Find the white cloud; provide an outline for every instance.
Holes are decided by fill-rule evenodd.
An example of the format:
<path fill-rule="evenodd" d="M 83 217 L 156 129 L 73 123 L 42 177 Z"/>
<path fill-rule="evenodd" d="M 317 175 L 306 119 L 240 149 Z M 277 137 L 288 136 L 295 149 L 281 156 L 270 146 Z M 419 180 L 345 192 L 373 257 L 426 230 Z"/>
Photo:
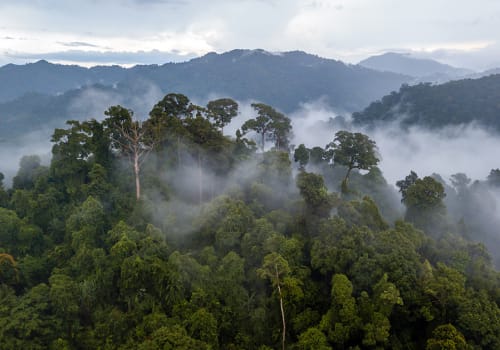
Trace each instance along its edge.
<path fill-rule="evenodd" d="M 221 52 L 235 48 L 262 48 L 270 51 L 303 50 L 329 57 L 355 62 L 368 55 L 379 52 L 387 48 L 398 48 L 408 50 L 431 51 L 442 56 L 442 50 L 461 53 L 474 48 L 481 52 L 500 40 L 500 33 L 496 30 L 500 14 L 500 1 L 484 0 L 479 4 L 463 0 L 454 1 L 450 0 L 407 2 L 392 0 L 221 0 L 206 1 L 196 0 L 84 0 L 65 1 L 61 0 L 5 0 L 0 3 L 0 51 L 37 53 L 62 51 L 69 48 L 60 44 L 75 42 L 88 43 L 114 51 L 126 52 L 159 50 L 164 51 L 176 50 L 201 54 L 211 51 Z M 474 63 L 477 55 L 460 56 L 469 65 Z"/>

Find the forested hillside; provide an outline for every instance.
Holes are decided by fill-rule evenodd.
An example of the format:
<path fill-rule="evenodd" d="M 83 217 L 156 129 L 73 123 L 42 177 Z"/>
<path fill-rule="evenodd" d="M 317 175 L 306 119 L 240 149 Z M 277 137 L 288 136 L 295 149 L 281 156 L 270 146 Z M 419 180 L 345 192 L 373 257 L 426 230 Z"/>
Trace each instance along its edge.
<path fill-rule="evenodd" d="M 54 64 L 42 61 L 31 64 L 17 66 L 11 64 L 0 68 L 0 101 L 5 102 L 21 97 L 29 92 L 50 95 L 59 94 L 82 87 L 98 84 L 110 87 L 119 83 L 131 88 L 138 82 L 148 81 L 164 92 L 176 91 L 189 95 L 194 99 L 205 98 L 213 93 L 241 100 L 256 99 L 266 103 L 273 103 L 276 107 L 288 112 L 296 109 L 300 103 L 318 99 L 322 97 L 333 106 L 351 111 L 362 108 L 375 99 L 398 88 L 403 83 L 409 81 L 410 77 L 393 73 L 376 71 L 359 66 L 347 65 L 340 61 L 324 58 L 298 51 L 275 54 L 261 50 L 234 50 L 221 54 L 212 53 L 181 63 L 166 63 L 162 65 L 139 65 L 127 69 L 116 66 L 106 66 L 87 68 Z"/>
<path fill-rule="evenodd" d="M 479 125 L 496 130 L 500 130 L 500 121 L 498 117 L 500 113 L 500 75 L 492 75 L 478 79 L 466 79 L 449 82 L 441 85 L 421 84 L 413 86 L 403 85 L 399 91 L 385 96 L 380 100 L 372 103 L 363 111 L 352 115 L 355 123 L 373 125 L 380 122 L 389 122 L 398 121 L 404 126 L 417 126 L 431 128 L 438 128 L 450 125 L 468 124 L 473 122 Z"/>
<path fill-rule="evenodd" d="M 52 64 L 45 61 L 20 66 L 8 65 L 0 68 L 0 139 L 10 139 L 46 127 L 51 128 L 62 127 L 65 120 L 72 119 L 84 120 L 95 117 L 97 108 L 99 112 L 111 105 L 125 103 L 136 111 L 147 114 L 151 105 L 165 94 L 174 90 L 185 94 L 198 101 L 205 101 L 214 96 L 227 96 L 242 101 L 257 100 L 274 106 L 286 112 L 295 111 L 303 103 L 321 100 L 326 105 L 351 112 L 364 108 L 371 102 L 398 88 L 404 83 L 409 81 L 410 77 L 388 72 L 384 73 L 357 66 L 347 65 L 339 61 L 327 59 L 297 51 L 280 54 L 274 54 L 261 50 L 235 50 L 221 54 L 212 53 L 183 63 L 167 63 L 163 65 L 142 65 L 127 69 L 117 66 L 88 68 Z M 147 107 L 143 105 L 142 100 L 148 101 Z"/>
<path fill-rule="evenodd" d="M 113 84 L 123 80 L 126 74 L 126 69 L 118 66 L 85 68 L 74 65 L 69 65 L 53 64 L 43 60 L 37 62 L 24 65 L 18 65 L 10 64 L 0 67 L 0 102 L 6 102 L 20 97 L 26 94 L 34 93 L 48 95 L 60 94 L 66 91 L 79 88 L 79 87 L 99 83 L 111 86 Z"/>
<path fill-rule="evenodd" d="M 315 349 L 500 349 L 500 275 L 493 267 L 490 255 L 465 217 L 458 221 L 446 211 L 444 186 L 435 177 L 412 174 L 398 182 L 399 194 L 388 185 L 378 167 L 377 142 L 362 134 L 339 130 L 325 148 L 300 145 L 292 150 L 289 143 L 292 130 L 289 118 L 274 107 L 260 103 L 251 104 L 255 114 L 231 137 L 223 136 L 222 130 L 238 112 L 238 105 L 231 99 L 212 100 L 205 106 L 194 105 L 184 94 L 168 94 L 153 107 L 146 121 L 136 121 L 132 111 L 120 106 L 109 107 L 103 120 L 73 121 L 53 132 L 52 162 L 44 167 L 37 156 L 24 156 L 11 188 L 0 187 L 0 343 L 2 349 Z M 454 177 L 457 200 L 500 183 L 499 169 L 493 170 L 488 181 L 470 185 L 466 175 Z"/>

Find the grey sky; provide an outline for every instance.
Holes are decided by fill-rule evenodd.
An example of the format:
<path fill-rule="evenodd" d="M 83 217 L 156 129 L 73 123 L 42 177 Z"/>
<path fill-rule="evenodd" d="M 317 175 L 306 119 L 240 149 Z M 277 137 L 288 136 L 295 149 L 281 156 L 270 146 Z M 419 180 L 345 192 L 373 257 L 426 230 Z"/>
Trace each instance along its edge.
<path fill-rule="evenodd" d="M 412 51 L 421 56 L 434 57 L 448 63 L 479 69 L 500 66 L 500 32 L 500 0 L 425 0 L 415 1 L 391 0 L 150 0 L 1 0 L 0 5 L 0 64 L 11 62 L 20 63 L 45 58 L 51 61 L 84 64 L 108 64 L 163 63 L 167 61 L 181 61 L 212 51 L 221 52 L 237 48 L 261 48 L 272 51 L 302 50 L 322 56 L 352 62 L 389 50 Z"/>

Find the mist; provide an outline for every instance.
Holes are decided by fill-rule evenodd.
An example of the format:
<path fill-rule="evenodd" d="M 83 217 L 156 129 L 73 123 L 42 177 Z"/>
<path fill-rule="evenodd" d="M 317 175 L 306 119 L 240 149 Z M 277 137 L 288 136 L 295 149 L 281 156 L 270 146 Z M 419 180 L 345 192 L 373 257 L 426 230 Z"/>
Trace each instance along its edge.
<path fill-rule="evenodd" d="M 144 79 L 137 79 L 134 83 L 133 91 L 122 91 L 119 86 L 112 89 L 103 89 L 97 86 L 84 87 L 74 94 L 67 106 L 64 118 L 51 120 L 45 123 L 43 129 L 29 132 L 14 140 L 0 140 L 0 170 L 5 176 L 4 184 L 9 188 L 18 168 L 20 159 L 26 155 L 36 155 L 40 156 L 43 164 L 47 165 L 50 161 L 52 144 L 50 140 L 55 128 L 65 128 L 66 120 L 77 120 L 81 121 L 93 119 L 102 120 L 106 117 L 104 113 L 110 106 L 121 105 L 134 111 L 134 116 L 140 120 L 146 119 L 151 109 L 164 95 L 158 86 Z"/>
<path fill-rule="evenodd" d="M 52 131 L 46 129 L 23 135 L 22 137 L 14 141 L 6 142 L 8 141 L 0 142 L 0 172 L 5 175 L 4 184 L 7 188 L 11 186 L 13 177 L 15 176 L 19 168 L 20 159 L 24 156 L 29 155 L 37 155 L 40 157 L 42 165 L 48 165 L 51 158 L 51 149 L 52 145 L 50 141 L 50 135 Z"/>
<path fill-rule="evenodd" d="M 366 134 L 375 141 L 378 149 L 380 161 L 379 166 L 389 184 L 395 185 L 396 181 L 404 178 L 412 170 L 423 176 L 439 173 L 448 183 L 451 175 L 461 172 L 466 174 L 474 180 L 485 180 L 491 169 L 500 167 L 500 160 L 497 155 L 500 148 L 500 135 L 491 132 L 475 124 L 450 126 L 437 130 L 431 130 L 420 127 L 401 128 L 399 122 L 377 125 L 373 128 L 360 127 L 350 123 L 350 116 L 321 105 L 308 104 L 291 115 L 293 122 L 293 144 L 298 145 L 303 143 L 310 148 L 316 146 L 323 147 L 333 141 L 336 132 L 345 129 Z"/>
<path fill-rule="evenodd" d="M 338 117 L 338 112 L 320 104 L 308 104 L 292 115 L 294 130 L 293 144 L 298 145 L 303 143 L 310 148 L 316 146 L 323 147 L 334 139 L 335 133 L 342 129 L 367 134 L 376 144 L 380 161 L 378 165 L 389 186 L 394 189 L 383 196 L 386 200 L 395 197 L 400 200 L 395 184 L 399 180 L 404 179 L 411 171 L 415 171 L 420 178 L 432 175 L 444 184 L 446 195 L 444 201 L 447 208 L 450 232 L 459 231 L 469 239 L 485 244 L 496 266 L 500 267 L 500 189 L 486 179 L 492 169 L 500 168 L 500 160 L 497 153 L 500 148 L 500 136 L 474 123 L 465 125 L 450 126 L 434 130 L 415 126 L 402 128 L 399 122 L 377 124 L 372 128 L 361 127 L 351 124 L 349 115 L 345 114 L 345 118 Z M 467 186 L 460 188 L 453 187 L 450 177 L 458 173 L 466 174 L 470 181 Z M 401 216 L 405 210 L 400 204 Z"/>

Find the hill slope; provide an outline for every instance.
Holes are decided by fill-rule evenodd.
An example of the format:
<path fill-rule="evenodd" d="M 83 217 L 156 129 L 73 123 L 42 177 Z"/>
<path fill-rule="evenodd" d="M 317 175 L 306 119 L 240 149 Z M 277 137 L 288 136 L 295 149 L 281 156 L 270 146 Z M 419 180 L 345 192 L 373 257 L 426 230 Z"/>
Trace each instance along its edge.
<path fill-rule="evenodd" d="M 211 53 L 184 63 L 170 63 L 162 65 L 143 65 L 127 69 L 115 66 L 87 68 L 52 64 L 45 61 L 20 66 L 8 65 L 0 68 L 0 138 L 7 139 L 45 127 L 50 130 L 62 126 L 62 121 L 73 119 L 102 118 L 104 109 L 114 104 L 120 104 L 132 109 L 143 118 L 149 111 L 146 106 L 151 106 L 168 92 L 181 92 L 202 104 L 216 96 L 230 97 L 242 101 L 259 101 L 276 107 L 286 113 L 296 110 L 303 103 L 319 100 L 337 109 L 349 111 L 359 110 L 371 102 L 396 89 L 412 78 L 397 74 L 379 72 L 358 66 L 347 65 L 339 61 L 327 59 L 297 51 L 280 54 L 274 54 L 261 50 L 234 50 L 223 54 Z"/>
<path fill-rule="evenodd" d="M 357 66 L 347 65 L 339 61 L 322 58 L 297 51 L 280 54 L 273 54 L 260 50 L 234 50 L 223 54 L 211 53 L 183 64 L 168 64 L 157 68 L 148 66 L 135 68 L 135 73 L 158 84 L 163 91 L 174 90 L 190 96 L 203 98 L 212 93 L 232 97 L 239 100 L 258 100 L 275 106 L 285 112 L 293 111 L 303 102 L 307 102 L 323 98 L 325 103 L 337 108 L 352 111 L 368 105 L 373 99 L 380 98 L 382 91 L 386 93 L 398 88 L 403 83 L 409 81 L 409 77 L 391 73 L 383 73 Z"/>
<path fill-rule="evenodd" d="M 100 66 L 88 69 L 74 65 L 67 65 L 53 64 L 43 60 L 37 62 L 24 65 L 18 65 L 10 64 L 0 67 L 0 102 L 7 102 L 28 93 L 51 94 L 59 94 L 71 89 L 75 89 L 85 85 L 91 85 L 96 83 L 100 83 L 106 85 L 111 85 L 124 79 L 126 74 L 127 70 L 118 66 L 112 66 L 108 67 Z"/>
<path fill-rule="evenodd" d="M 254 99 L 274 105 L 284 111 L 294 110 L 300 103 L 324 97 L 327 103 L 338 108 L 349 110 L 356 110 L 365 106 L 370 102 L 397 88 L 403 83 L 409 81 L 409 77 L 391 73 L 383 73 L 356 66 L 347 65 L 339 61 L 323 58 L 297 51 L 280 54 L 274 54 L 261 50 L 235 50 L 222 54 L 211 53 L 184 63 L 169 63 L 162 65 L 144 65 L 126 69 L 119 67 L 96 67 L 88 69 L 76 66 L 67 66 L 51 64 L 45 61 L 20 66 L 8 65 L 0 68 L 0 102 L 5 102 L 22 96 L 27 93 L 54 94 L 92 84 L 112 85 L 118 83 L 132 85 L 138 80 L 146 80 L 158 86 L 165 92 L 180 92 L 195 98 L 205 98 L 210 94 L 219 94 L 242 100 Z"/>
<path fill-rule="evenodd" d="M 441 85 L 421 84 L 413 86 L 404 85 L 397 93 L 392 93 L 373 103 L 361 112 L 352 114 L 354 121 L 359 124 L 373 124 L 379 122 L 389 122 L 400 120 L 403 125 L 416 125 L 431 128 L 475 122 L 480 125 L 500 131 L 500 79 L 500 75 L 493 75 L 477 79 L 467 79 L 449 82 Z"/>
<path fill-rule="evenodd" d="M 420 81 L 443 82 L 465 76 L 473 73 L 473 71 L 461 68 L 457 68 L 434 60 L 413 57 L 407 54 L 389 52 L 384 54 L 376 56 L 372 56 L 360 62 L 359 65 L 372 69 L 380 71 L 390 72 L 407 75 L 417 78 Z"/>

